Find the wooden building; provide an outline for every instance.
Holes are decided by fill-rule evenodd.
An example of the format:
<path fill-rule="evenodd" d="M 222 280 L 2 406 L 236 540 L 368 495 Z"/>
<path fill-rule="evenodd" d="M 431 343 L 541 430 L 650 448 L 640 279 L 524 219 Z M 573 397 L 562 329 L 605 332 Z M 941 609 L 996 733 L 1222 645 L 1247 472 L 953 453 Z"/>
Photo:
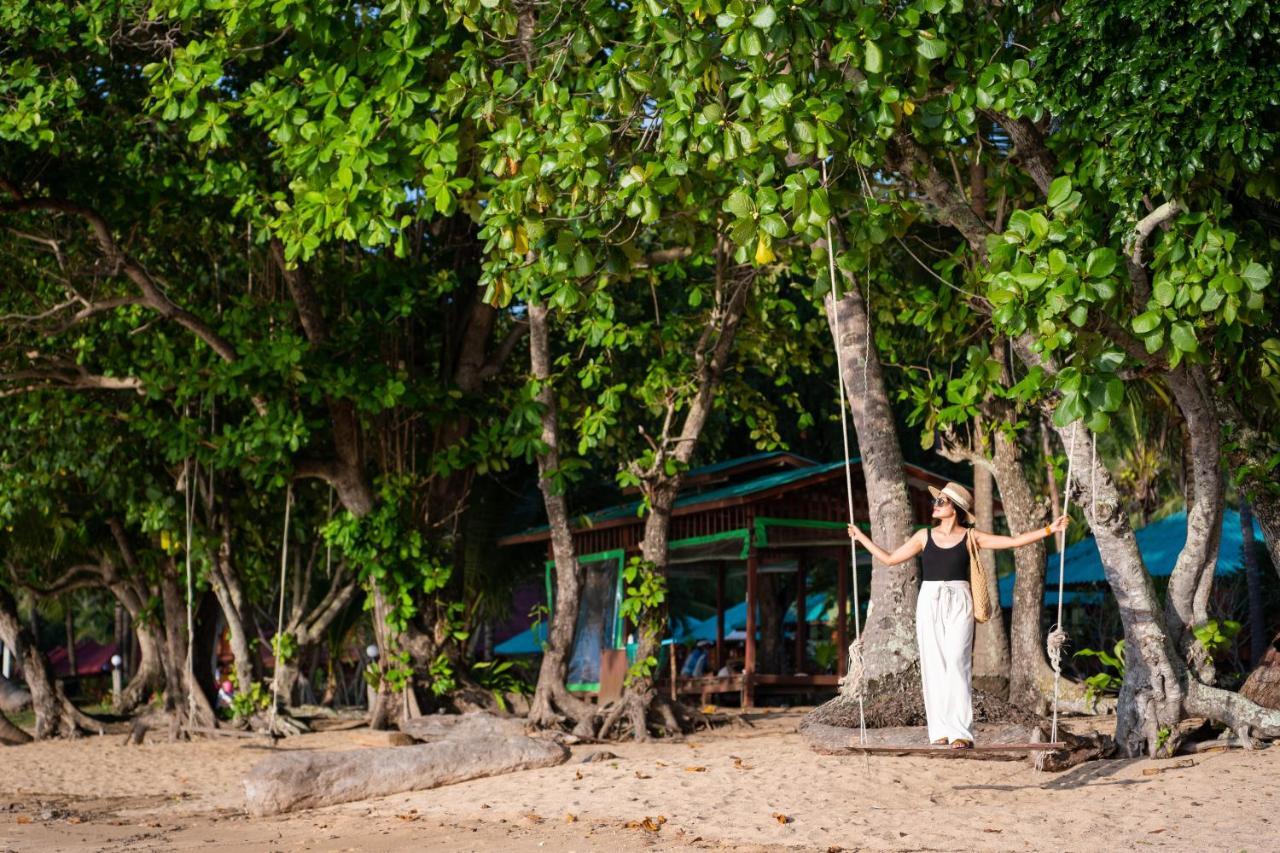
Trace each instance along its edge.
<path fill-rule="evenodd" d="M 846 669 L 850 635 L 848 506 L 844 462 L 819 463 L 791 453 L 775 452 L 734 459 L 689 471 L 673 509 L 668 573 L 673 576 L 694 571 L 715 577 L 718 616 L 713 673 L 725 661 L 725 580 L 729 572 L 746 572 L 745 651 L 742 674 L 667 685 L 686 693 L 740 691 L 743 707 L 751 706 L 757 691 L 807 692 L 835 688 Z M 603 700 L 618 687 L 601 683 L 600 672 L 617 671 L 617 664 L 599 663 L 596 654 L 615 658 L 624 645 L 625 629 L 618 614 L 622 593 L 621 568 L 636 553 L 644 530 L 638 502 L 598 510 L 575 519 L 574 545 L 587 574 L 574 652 L 582 671 L 576 676 L 571 663 L 570 687 L 600 693 Z M 836 641 L 839 651 L 837 673 L 773 673 L 759 671 L 757 656 L 757 595 L 761 573 L 792 574 L 798 614 L 806 611 L 808 570 L 820 559 L 835 560 L 838 580 Z M 903 467 L 915 523 L 926 524 L 932 513 L 928 485 L 943 486 L 947 478 L 911 464 Z M 549 530 L 545 525 L 503 538 L 498 544 L 506 546 L 546 543 L 548 602 L 554 589 Z M 868 513 L 860 462 L 853 459 L 847 469 L 852 482 L 855 519 L 866 529 Z M 794 636 L 796 669 L 801 670 L 806 639 L 806 619 L 799 618 Z M 859 548 L 859 563 L 866 578 L 871 563 L 867 554 Z"/>

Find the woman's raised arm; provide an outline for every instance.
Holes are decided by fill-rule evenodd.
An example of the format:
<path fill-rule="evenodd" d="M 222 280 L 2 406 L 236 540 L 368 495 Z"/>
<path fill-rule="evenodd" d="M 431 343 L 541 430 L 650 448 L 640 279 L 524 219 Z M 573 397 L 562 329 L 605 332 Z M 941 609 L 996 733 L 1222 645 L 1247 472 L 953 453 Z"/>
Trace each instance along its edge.
<path fill-rule="evenodd" d="M 1007 536 L 974 530 L 974 534 L 978 548 L 997 550 L 1016 548 L 1048 538 L 1055 533 L 1066 529 L 1069 522 L 1068 517 L 1064 515 L 1057 518 L 1050 525 L 1013 536 Z"/>
<path fill-rule="evenodd" d="M 884 550 L 877 545 L 855 525 L 849 525 L 849 535 L 870 552 L 874 558 L 886 565 L 895 565 L 904 562 L 921 553 L 925 545 L 925 537 L 929 534 L 927 529 L 918 530 L 904 543 L 891 553 Z"/>

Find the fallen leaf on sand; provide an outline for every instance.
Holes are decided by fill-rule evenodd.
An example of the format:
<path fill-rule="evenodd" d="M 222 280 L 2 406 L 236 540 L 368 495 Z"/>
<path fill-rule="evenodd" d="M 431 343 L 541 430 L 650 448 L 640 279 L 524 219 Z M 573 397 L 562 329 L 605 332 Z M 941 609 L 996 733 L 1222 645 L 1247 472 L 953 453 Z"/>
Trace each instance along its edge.
<path fill-rule="evenodd" d="M 584 778 L 582 773 L 580 772 L 582 771 L 575 771 L 575 778 L 576 780 L 580 780 Z"/>
<path fill-rule="evenodd" d="M 1149 831 L 1149 834 L 1157 834 L 1165 832 L 1167 830 L 1164 828 L 1160 828 Z"/>
<path fill-rule="evenodd" d="M 794 821 L 794 819 L 784 813 L 776 812 L 773 814 L 773 818 L 783 825 L 788 824 Z"/>
<path fill-rule="evenodd" d="M 32 823 L 32 817 L 25 815 L 19 815 L 16 819 L 17 824 L 28 824 Z"/>
<path fill-rule="evenodd" d="M 830 845 L 827 849 L 826 853 L 843 853 L 843 848 L 837 845 Z"/>
<path fill-rule="evenodd" d="M 78 816 L 72 816 L 67 819 L 67 823 L 74 824 L 78 824 L 82 822 L 82 818 Z"/>
<path fill-rule="evenodd" d="M 523 818 L 535 824 L 542 823 L 545 819 L 534 812 L 527 812 L 522 815 Z"/>
<path fill-rule="evenodd" d="M 571 813 L 566 813 L 564 816 L 564 821 L 567 823 L 573 823 L 578 820 L 577 816 Z"/>
<path fill-rule="evenodd" d="M 745 764 L 742 759 L 738 757 L 734 757 L 734 767 L 738 769 L 744 770 L 748 770 L 753 769 L 753 765 Z"/>
<path fill-rule="evenodd" d="M 635 775 L 637 779 L 649 779 L 653 778 L 650 775 L 641 773 L 640 771 L 635 771 Z"/>
<path fill-rule="evenodd" d="M 707 768 L 704 766 L 688 766 L 684 768 L 686 772 L 706 772 Z"/>
<path fill-rule="evenodd" d="M 649 832 L 656 833 L 660 830 L 661 826 L 666 823 L 667 819 L 664 815 L 660 815 L 655 819 L 647 816 L 638 822 L 634 820 L 626 822 L 625 826 L 629 829 L 642 829 Z"/>
<path fill-rule="evenodd" d="M 666 767 L 670 765 L 666 762 L 662 761 L 655 761 L 655 765 L 658 767 Z"/>
<path fill-rule="evenodd" d="M 982 832 L 989 833 L 1002 833 L 1003 830 L 997 828 L 991 827 L 984 827 Z"/>
<path fill-rule="evenodd" d="M 398 814 L 397 818 L 403 821 L 414 821 L 418 819 L 417 815 L 413 814 Z"/>

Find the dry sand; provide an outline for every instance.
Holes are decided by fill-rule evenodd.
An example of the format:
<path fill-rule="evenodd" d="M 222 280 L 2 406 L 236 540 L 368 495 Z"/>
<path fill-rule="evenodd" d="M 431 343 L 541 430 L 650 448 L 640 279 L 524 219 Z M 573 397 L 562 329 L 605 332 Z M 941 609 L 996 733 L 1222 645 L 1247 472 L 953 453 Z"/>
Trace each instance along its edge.
<path fill-rule="evenodd" d="M 237 850 L 625 851 L 685 848 L 746 850 L 1088 850 L 1153 849 L 1280 851 L 1280 748 L 1199 755 L 1191 768 L 1138 759 L 1094 762 L 1061 774 L 1038 773 L 1022 762 L 817 755 L 794 733 L 800 711 L 750 715 L 754 727 L 734 727 L 692 737 L 688 742 L 574 747 L 572 759 L 563 766 L 274 818 L 251 820 L 244 815 L 241 776 L 272 749 L 252 741 L 206 741 L 126 747 L 118 736 L 0 748 L 0 851 L 176 850 L 202 848 Z M 337 750 L 385 744 L 380 735 L 360 730 L 309 735 L 285 740 L 276 749 Z M 583 758 L 603 749 L 617 754 L 616 760 L 582 764 Z"/>

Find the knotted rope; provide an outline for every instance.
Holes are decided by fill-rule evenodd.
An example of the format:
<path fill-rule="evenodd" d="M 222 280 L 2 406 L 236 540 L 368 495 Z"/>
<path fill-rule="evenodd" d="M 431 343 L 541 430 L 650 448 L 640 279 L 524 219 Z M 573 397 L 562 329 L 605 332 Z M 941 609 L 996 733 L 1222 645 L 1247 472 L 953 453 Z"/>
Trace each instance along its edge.
<path fill-rule="evenodd" d="M 1062 626 L 1065 589 L 1065 552 L 1066 534 L 1064 529 L 1058 542 L 1059 558 L 1058 598 L 1056 621 L 1047 638 L 1046 649 L 1050 664 L 1054 672 L 1051 735 L 1050 742 L 1057 742 L 1058 730 L 1058 708 L 1061 673 L 1061 663 L 1063 650 L 1070 640 L 1069 636 Z M 1062 515 L 1066 515 L 1069 507 L 1075 447 L 1079 423 L 1077 420 L 1073 426 L 1068 456 L 1068 464 L 1066 478 L 1064 483 Z"/>
<path fill-rule="evenodd" d="M 196 725 L 196 707 L 193 648 L 194 642 L 192 556 L 195 503 L 195 483 L 199 473 L 198 467 L 190 456 L 184 462 L 184 474 L 186 494 L 184 495 L 185 509 L 185 580 L 187 637 L 184 678 L 191 679 L 186 688 L 188 711 L 187 723 L 188 727 Z"/>
<path fill-rule="evenodd" d="M 839 307 L 840 297 L 836 281 L 835 248 L 832 236 L 831 216 L 825 224 L 828 255 L 828 268 L 832 295 L 833 315 L 833 327 L 836 349 L 836 365 L 839 393 L 848 517 L 849 525 L 855 524 L 848 419 L 849 396 L 839 358 L 839 349 L 842 336 Z M 850 560 L 853 585 L 853 610 L 855 626 L 855 638 L 849 650 L 848 670 L 841 684 L 851 684 L 858 702 L 860 743 L 866 744 L 864 696 L 864 662 L 860 620 L 860 599 L 856 541 L 850 536 Z M 827 188 L 827 169 L 825 160 L 821 163 L 823 186 Z"/>
<path fill-rule="evenodd" d="M 282 544 L 280 576 L 280 596 L 278 612 L 277 630 L 275 634 L 274 665 L 272 684 L 272 700 L 269 718 L 269 732 L 275 732 L 281 670 L 283 661 L 283 625 L 285 590 L 287 578 L 288 545 L 292 499 L 292 484 L 291 480 L 286 489 Z"/>

